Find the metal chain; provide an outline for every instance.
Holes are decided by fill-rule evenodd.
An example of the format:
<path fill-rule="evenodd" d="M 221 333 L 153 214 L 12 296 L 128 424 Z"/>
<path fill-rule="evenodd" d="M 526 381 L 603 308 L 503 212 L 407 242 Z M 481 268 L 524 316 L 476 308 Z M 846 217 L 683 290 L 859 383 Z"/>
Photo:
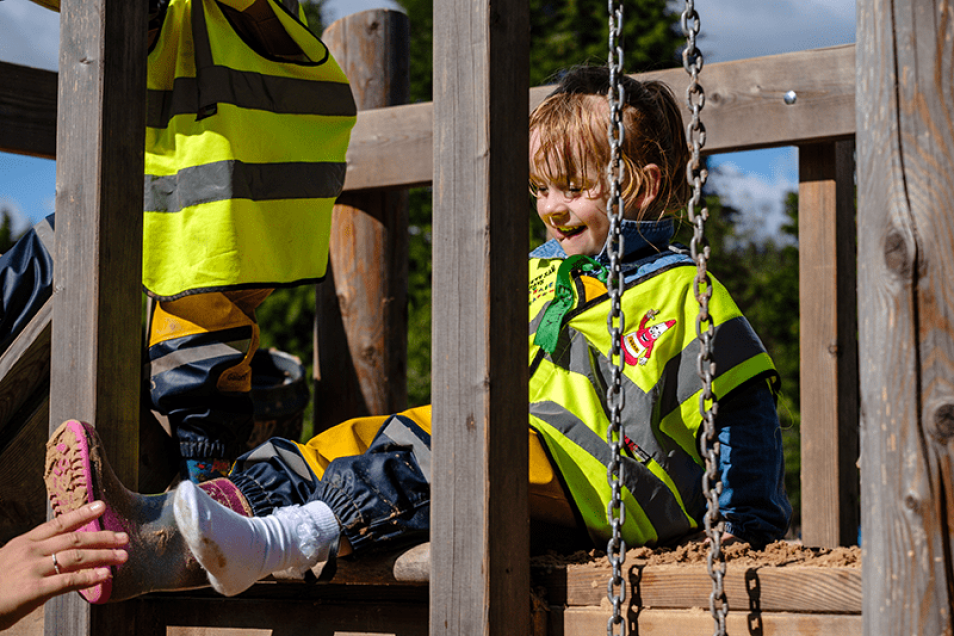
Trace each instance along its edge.
<path fill-rule="evenodd" d="M 622 411 L 624 404 L 622 389 L 622 376 L 625 362 L 621 350 L 622 334 L 626 321 L 621 306 L 623 283 L 621 273 L 621 261 L 624 250 L 621 224 L 624 214 L 621 190 L 625 168 L 620 158 L 625 133 L 622 118 L 622 112 L 625 96 L 621 80 L 623 69 L 623 51 L 621 40 L 623 17 L 622 1 L 618 7 L 615 0 L 608 0 L 609 26 L 608 64 L 610 75 L 608 97 L 610 117 L 607 133 L 611 151 L 607 177 L 610 188 L 606 211 L 610 222 L 609 235 L 609 273 L 607 284 L 612 306 L 607 321 L 611 344 L 610 358 L 613 363 L 607 398 L 610 417 L 606 436 L 611 452 L 611 462 L 607 472 L 608 483 L 611 489 L 611 499 L 607 506 L 607 517 L 613 532 L 607 546 L 607 556 L 612 568 L 612 574 L 607 586 L 609 600 L 613 608 L 613 613 L 607 624 L 607 636 L 626 635 L 626 626 L 622 616 L 622 607 L 626 597 L 626 584 L 622 572 L 627 547 L 621 535 L 626 513 L 621 503 L 622 463 Z"/>
<path fill-rule="evenodd" d="M 694 293 L 699 304 L 699 311 L 696 322 L 696 332 L 701 344 L 697 372 L 704 386 L 699 400 L 699 408 L 703 423 L 703 434 L 700 439 L 700 451 L 706 463 L 701 485 L 709 504 L 704 518 L 705 530 L 710 544 L 706 567 L 712 580 L 710 607 L 714 622 L 714 636 L 725 636 L 728 603 L 724 588 L 726 564 L 721 548 L 721 526 L 718 500 L 722 490 L 718 468 L 720 450 L 715 429 L 715 419 L 718 405 L 712 390 L 715 365 L 712 354 L 714 326 L 708 310 L 713 288 L 708 284 L 707 265 L 711 250 L 704 234 L 704 224 L 708 217 L 708 210 L 702 197 L 702 190 L 707 178 L 707 170 L 703 167 L 700 156 L 706 134 L 700 115 L 705 103 L 705 93 L 698 79 L 704 63 L 703 55 L 696 45 L 696 38 L 700 30 L 699 16 L 694 7 L 694 0 L 687 0 L 681 18 L 682 28 L 688 42 L 683 52 L 683 63 L 690 80 L 687 90 L 687 100 L 692 116 L 686 132 L 692 149 L 691 159 L 687 167 L 687 178 L 694 191 L 688 205 L 688 215 L 694 231 L 690 246 L 691 255 L 697 266 L 697 273 L 694 279 Z"/>

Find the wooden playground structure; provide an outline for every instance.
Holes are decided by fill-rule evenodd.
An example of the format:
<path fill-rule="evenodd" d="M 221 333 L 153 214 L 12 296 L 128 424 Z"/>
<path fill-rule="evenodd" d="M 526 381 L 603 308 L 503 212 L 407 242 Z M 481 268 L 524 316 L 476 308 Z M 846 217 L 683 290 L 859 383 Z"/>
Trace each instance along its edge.
<path fill-rule="evenodd" d="M 940 634 L 954 631 L 954 484 L 950 457 L 954 426 L 954 217 L 947 208 L 954 192 L 954 6 L 944 0 L 857 0 L 857 44 L 706 66 L 706 154 L 789 144 L 799 146 L 799 190 L 803 539 L 807 546 L 831 547 L 855 543 L 860 520 L 864 545 L 864 568 L 729 568 L 730 634 Z M 346 211 L 394 261 L 402 258 L 402 188 L 432 183 L 434 196 L 433 396 L 434 402 L 433 522 L 430 545 L 390 559 L 349 565 L 331 585 L 265 581 L 234 600 L 208 592 L 152 595 L 115 605 L 89 606 L 76 595 L 60 596 L 10 632 L 53 635 L 374 634 L 453 636 L 602 633 L 606 626 L 605 577 L 583 567 L 531 572 L 526 502 L 526 376 L 524 318 L 526 218 L 512 203 L 526 199 L 527 113 L 548 89 L 527 87 L 527 0 L 435 0 L 434 103 L 406 105 L 390 79 L 375 88 L 375 77 L 400 75 L 408 25 L 401 15 L 379 10 L 348 17 L 328 43 L 351 77 L 361 111 L 348 155 Z M 47 431 L 69 417 L 95 422 L 122 481 L 148 491 L 150 453 L 161 441 L 140 430 L 140 332 L 140 289 L 141 204 L 143 104 L 145 69 L 145 3 L 116 0 L 62 0 L 60 75 L 0 63 L 0 150 L 57 158 L 57 265 L 54 297 L 0 360 L 0 541 L 43 521 L 45 500 L 39 474 Z M 644 568 L 628 562 L 627 620 L 632 634 L 699 634 L 711 631 L 705 568 Z M 386 412 L 401 406 L 400 390 L 361 387 L 365 408 Z M 401 361 L 401 339 L 384 335 L 378 383 Z M 652 73 L 680 91 L 686 75 L 679 69 Z M 531 586 L 546 589 L 545 607 L 530 606 Z M 400 302 L 401 275 L 380 285 Z"/>

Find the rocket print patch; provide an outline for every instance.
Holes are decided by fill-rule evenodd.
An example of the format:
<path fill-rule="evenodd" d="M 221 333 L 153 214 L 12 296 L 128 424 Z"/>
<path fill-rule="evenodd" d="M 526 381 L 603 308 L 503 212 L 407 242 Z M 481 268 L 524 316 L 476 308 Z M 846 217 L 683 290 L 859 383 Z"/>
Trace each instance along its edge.
<path fill-rule="evenodd" d="M 651 357 L 656 341 L 671 328 L 676 324 L 676 320 L 668 320 L 649 325 L 649 321 L 654 319 L 658 313 L 656 310 L 650 310 L 642 317 L 638 330 L 622 336 L 622 344 L 626 363 L 630 365 L 645 365 Z"/>

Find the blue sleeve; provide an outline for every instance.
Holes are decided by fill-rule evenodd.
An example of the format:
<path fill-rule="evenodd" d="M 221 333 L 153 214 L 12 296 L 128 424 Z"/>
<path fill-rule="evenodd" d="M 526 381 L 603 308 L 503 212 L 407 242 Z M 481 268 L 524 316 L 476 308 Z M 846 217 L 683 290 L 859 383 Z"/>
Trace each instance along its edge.
<path fill-rule="evenodd" d="M 723 489 L 719 499 L 720 510 L 726 522 L 725 530 L 757 547 L 781 538 L 788 528 L 793 513 L 784 488 L 784 461 L 781 430 L 773 394 L 766 381 L 754 381 L 735 390 L 719 403 L 717 419 L 718 437 L 721 449 L 719 464 Z"/>
<path fill-rule="evenodd" d="M 45 303 L 51 297 L 53 284 L 53 255 L 47 249 L 53 249 L 54 216 L 50 215 L 21 237 L 14 246 L 0 257 L 0 353 L 4 352 Z"/>

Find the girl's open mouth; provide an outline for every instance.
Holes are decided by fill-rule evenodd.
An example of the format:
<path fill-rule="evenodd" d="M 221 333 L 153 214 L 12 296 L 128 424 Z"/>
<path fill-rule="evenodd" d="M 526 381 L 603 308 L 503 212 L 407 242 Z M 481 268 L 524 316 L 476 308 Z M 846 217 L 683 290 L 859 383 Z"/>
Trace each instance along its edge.
<path fill-rule="evenodd" d="M 570 228 L 556 228 L 559 233 L 561 234 L 564 239 L 569 238 L 578 234 L 582 232 L 586 229 L 586 226 L 578 226 Z"/>

